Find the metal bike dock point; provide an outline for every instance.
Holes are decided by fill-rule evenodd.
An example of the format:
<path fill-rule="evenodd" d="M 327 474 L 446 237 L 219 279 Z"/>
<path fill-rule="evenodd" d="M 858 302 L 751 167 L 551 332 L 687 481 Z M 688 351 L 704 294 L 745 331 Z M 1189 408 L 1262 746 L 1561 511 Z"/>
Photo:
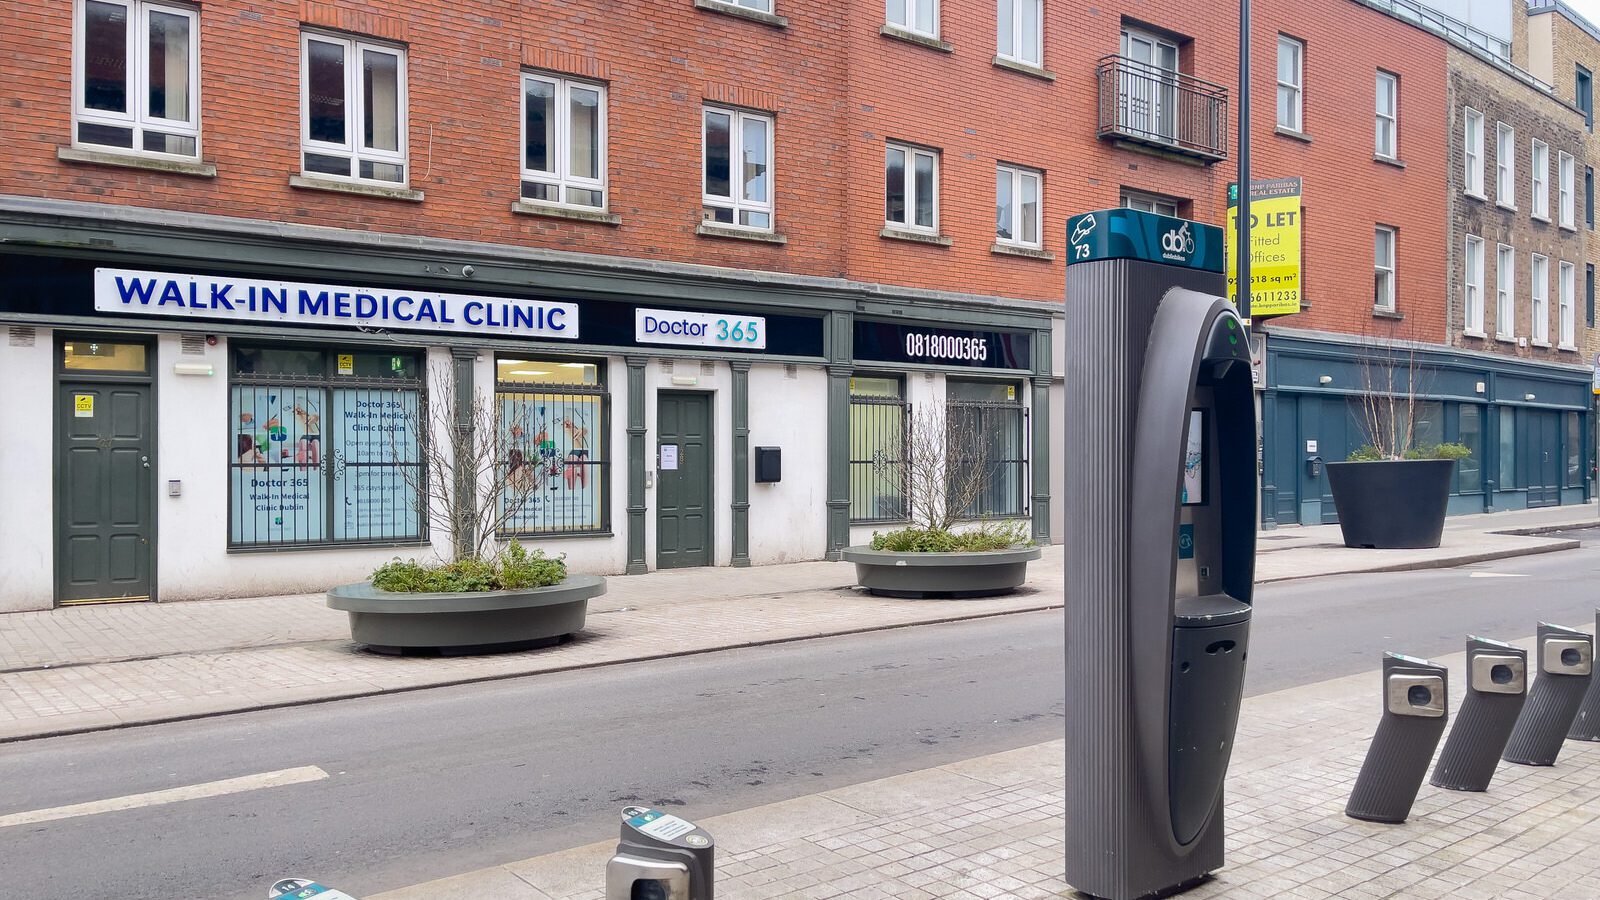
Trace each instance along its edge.
<path fill-rule="evenodd" d="M 1383 713 L 1346 807 L 1346 815 L 1360 820 L 1396 824 L 1405 822 L 1446 725 L 1448 702 L 1448 671 L 1444 666 L 1401 654 L 1385 653 L 1383 663 Z"/>
<path fill-rule="evenodd" d="M 1163 892 L 1195 882 L 1223 865 L 1222 787 L 1232 749 L 1242 693 L 1254 578 L 1256 429 L 1247 333 L 1225 294 L 1221 231 L 1213 226 L 1126 209 L 1082 213 L 1068 222 L 1066 421 L 1073 422 L 1066 454 L 1066 880 L 1085 894 L 1118 900 Z"/>
<path fill-rule="evenodd" d="M 606 900 L 714 900 L 714 843 L 709 833 L 684 819 L 651 808 L 632 806 L 623 809 L 619 844 L 606 869 Z"/>
<path fill-rule="evenodd" d="M 1596 678 L 1591 675 L 1589 687 L 1582 703 L 1567 733 L 1568 739 L 1590 742 L 1600 741 L 1600 678 Z M 1595 636 L 1600 640 L 1600 609 L 1596 609 Z"/>
<path fill-rule="evenodd" d="M 1594 638 L 1583 631 L 1542 623 L 1538 626 L 1536 658 L 1539 672 L 1513 730 L 1503 755 L 1506 761 L 1525 765 L 1544 766 L 1553 765 L 1582 703 L 1592 677 Z"/>
<path fill-rule="evenodd" d="M 1467 690 L 1429 781 L 1436 787 L 1461 791 L 1485 791 L 1489 785 L 1526 699 L 1527 689 L 1527 652 L 1504 642 L 1472 637 L 1467 642 Z"/>

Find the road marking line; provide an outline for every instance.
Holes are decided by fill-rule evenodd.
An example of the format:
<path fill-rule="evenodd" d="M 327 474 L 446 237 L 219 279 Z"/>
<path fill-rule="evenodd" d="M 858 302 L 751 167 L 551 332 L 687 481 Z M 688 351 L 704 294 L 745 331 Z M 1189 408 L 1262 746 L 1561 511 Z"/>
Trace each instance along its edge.
<path fill-rule="evenodd" d="M 317 766 L 301 767 L 95 801 L 0 816 L 0 828 L 53 821 L 63 819 L 152 806 L 322 780 L 330 776 Z"/>
<path fill-rule="evenodd" d="M 1478 572 L 1473 572 L 1468 576 L 1471 578 L 1505 578 L 1528 577 L 1530 575 L 1519 573 Z"/>

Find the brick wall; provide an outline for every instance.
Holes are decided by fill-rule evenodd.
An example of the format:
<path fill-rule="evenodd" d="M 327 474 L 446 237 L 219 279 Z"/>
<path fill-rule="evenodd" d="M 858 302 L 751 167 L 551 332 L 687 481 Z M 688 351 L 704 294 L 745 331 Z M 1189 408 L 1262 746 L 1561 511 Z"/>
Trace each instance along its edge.
<path fill-rule="evenodd" d="M 1392 337 L 1437 342 L 1445 337 L 1445 159 L 1439 148 L 1445 144 L 1444 43 L 1434 36 L 1354 2 L 1304 4 L 1288 0 L 1256 0 L 1253 13 L 1252 70 L 1262 73 L 1253 96 L 1252 178 L 1299 177 L 1303 179 L 1302 313 L 1272 320 L 1286 326 L 1384 338 Z M 1276 93 L 1277 35 L 1281 32 L 1304 42 L 1304 137 L 1276 133 Z M 1375 159 L 1375 78 L 1379 68 L 1399 75 L 1398 151 L 1402 167 Z M 1396 228 L 1396 318 L 1375 315 L 1373 300 L 1374 230 L 1379 223 Z"/>
<path fill-rule="evenodd" d="M 1576 95 L 1576 66 L 1581 65 L 1600 78 L 1600 41 L 1563 15 L 1551 12 L 1540 17 L 1550 19 L 1548 30 L 1552 44 L 1551 58 L 1553 62 L 1550 80 L 1558 97 L 1574 100 Z M 1580 271 L 1579 280 L 1580 304 L 1579 327 L 1582 333 L 1583 361 L 1590 364 L 1600 352 L 1600 328 L 1588 328 L 1583 313 L 1583 279 Z M 1600 142 L 1592 131 L 1587 129 L 1583 132 L 1585 159 L 1584 164 L 1600 173 Z M 1600 269 L 1600 240 L 1596 240 L 1594 231 L 1585 224 L 1580 224 L 1586 239 L 1585 262 Z M 1581 171 L 1578 188 L 1582 191 Z"/>

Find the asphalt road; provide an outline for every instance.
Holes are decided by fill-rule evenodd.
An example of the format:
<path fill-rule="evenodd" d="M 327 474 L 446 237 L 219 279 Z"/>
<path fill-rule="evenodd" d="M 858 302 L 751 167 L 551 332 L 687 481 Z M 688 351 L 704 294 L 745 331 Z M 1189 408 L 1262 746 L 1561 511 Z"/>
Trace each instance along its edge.
<path fill-rule="evenodd" d="M 612 837 L 618 807 L 638 801 L 701 817 L 1059 737 L 1063 704 L 1061 614 L 1056 611 L 907 629 L 8 745 L 0 754 L 0 894 L 49 898 L 263 898 L 270 879 L 300 873 L 364 894 Z M 1577 624 L 1592 619 L 1600 580 L 1599 543 L 1581 550 L 1450 570 L 1331 578 L 1266 586 L 1259 592 L 1247 691 L 1256 694 L 1374 669 L 1381 649 L 1429 655 L 1459 651 L 1466 632 L 1511 639 L 1531 634 L 1538 619 Z M 9 814 L 314 766 L 320 780 L 30 824 L 4 824 Z"/>

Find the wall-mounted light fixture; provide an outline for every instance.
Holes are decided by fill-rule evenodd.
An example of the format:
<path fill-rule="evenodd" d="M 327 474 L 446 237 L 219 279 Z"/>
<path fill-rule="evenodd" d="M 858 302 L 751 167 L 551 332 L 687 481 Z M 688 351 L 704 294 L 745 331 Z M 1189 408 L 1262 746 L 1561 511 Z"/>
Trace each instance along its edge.
<path fill-rule="evenodd" d="M 1486 389 L 1485 382 L 1480 381 L 1475 383 L 1475 392 L 1479 394 L 1485 393 Z"/>
<path fill-rule="evenodd" d="M 209 363 L 187 362 L 180 362 L 173 365 L 173 374 L 188 376 L 214 376 L 214 366 Z"/>
<path fill-rule="evenodd" d="M 1327 375 L 1320 375 L 1319 378 L 1319 383 L 1325 385 L 1330 384 L 1333 380 L 1331 376 Z"/>
<path fill-rule="evenodd" d="M 1536 400 L 1536 395 L 1532 392 L 1524 394 L 1524 400 L 1530 402 Z"/>

